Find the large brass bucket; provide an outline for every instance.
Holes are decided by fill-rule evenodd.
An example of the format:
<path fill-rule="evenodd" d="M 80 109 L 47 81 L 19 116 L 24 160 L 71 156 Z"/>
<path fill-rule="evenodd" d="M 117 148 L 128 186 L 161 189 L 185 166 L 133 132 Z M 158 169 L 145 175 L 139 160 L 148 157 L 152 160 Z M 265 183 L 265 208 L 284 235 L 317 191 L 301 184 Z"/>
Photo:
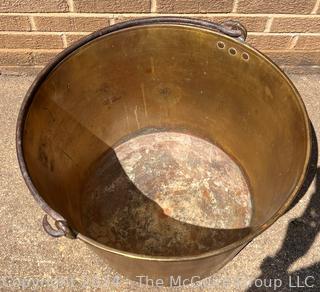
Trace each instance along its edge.
<path fill-rule="evenodd" d="M 303 182 L 310 154 L 309 122 L 304 105 L 296 89 L 283 72 L 267 57 L 243 42 L 246 35 L 245 29 L 238 23 L 230 22 L 220 25 L 198 20 L 165 17 L 136 20 L 118 24 L 91 34 L 65 50 L 41 72 L 29 90 L 22 105 L 17 126 L 17 153 L 23 176 L 32 194 L 47 214 L 55 220 L 55 229 L 50 225 L 45 214 L 43 222 L 45 230 L 54 237 L 65 236 L 82 240 L 108 261 L 116 270 L 132 279 L 144 281 L 146 277 L 163 280 L 166 285 L 186 283 L 203 278 L 220 268 L 239 252 L 247 243 L 277 220 L 287 209 Z"/>

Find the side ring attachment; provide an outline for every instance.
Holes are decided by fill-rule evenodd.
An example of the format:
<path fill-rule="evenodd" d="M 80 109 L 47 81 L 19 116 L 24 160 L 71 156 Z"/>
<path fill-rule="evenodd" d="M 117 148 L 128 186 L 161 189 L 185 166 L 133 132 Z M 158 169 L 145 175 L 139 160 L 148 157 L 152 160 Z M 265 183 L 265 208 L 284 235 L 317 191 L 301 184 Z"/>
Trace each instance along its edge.
<path fill-rule="evenodd" d="M 246 29 L 240 22 L 232 20 L 227 20 L 221 24 L 222 26 L 229 30 L 238 31 L 240 32 L 240 36 L 236 37 L 238 39 L 243 42 L 246 40 L 247 35 L 247 31 Z"/>
<path fill-rule="evenodd" d="M 56 220 L 55 223 L 56 229 L 53 228 L 48 221 L 48 216 L 46 213 L 43 218 L 42 223 L 43 227 L 47 234 L 48 234 L 53 237 L 57 238 L 58 237 L 66 236 L 66 237 L 71 239 L 75 239 L 76 237 L 75 233 L 67 226 L 67 222 L 65 221 Z"/>

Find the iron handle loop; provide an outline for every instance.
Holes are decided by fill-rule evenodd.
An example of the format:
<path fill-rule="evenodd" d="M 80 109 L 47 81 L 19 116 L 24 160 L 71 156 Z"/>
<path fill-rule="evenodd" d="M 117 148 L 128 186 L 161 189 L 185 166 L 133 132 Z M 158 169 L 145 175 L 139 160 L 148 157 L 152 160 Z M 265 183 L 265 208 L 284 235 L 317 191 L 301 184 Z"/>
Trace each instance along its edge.
<path fill-rule="evenodd" d="M 76 237 L 75 233 L 69 228 L 66 221 L 62 220 L 55 220 L 55 223 L 56 229 L 52 227 L 50 223 L 48 221 L 48 216 L 46 213 L 43 218 L 42 223 L 44 229 L 46 233 L 55 238 L 65 236 L 71 239 L 75 239 Z"/>
<path fill-rule="evenodd" d="M 235 38 L 243 42 L 246 40 L 247 35 L 247 31 L 246 29 L 240 22 L 232 20 L 227 20 L 221 24 L 221 27 L 220 32 L 221 32 L 227 35 Z"/>

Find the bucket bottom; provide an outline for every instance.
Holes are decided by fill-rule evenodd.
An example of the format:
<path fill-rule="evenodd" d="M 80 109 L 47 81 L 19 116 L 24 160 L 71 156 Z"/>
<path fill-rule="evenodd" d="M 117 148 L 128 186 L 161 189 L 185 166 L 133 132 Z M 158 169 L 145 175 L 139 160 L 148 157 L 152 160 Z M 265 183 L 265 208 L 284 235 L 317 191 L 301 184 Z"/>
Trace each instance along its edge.
<path fill-rule="evenodd" d="M 169 256 L 182 256 L 195 255 L 223 247 L 247 235 L 250 230 L 249 226 L 252 212 L 251 197 L 246 180 L 239 166 L 222 150 L 208 141 L 188 134 L 175 132 L 155 132 L 144 134 L 140 134 L 120 144 L 104 154 L 93 166 L 84 186 L 81 202 L 81 215 L 84 234 L 105 245 L 121 250 L 146 255 Z"/>

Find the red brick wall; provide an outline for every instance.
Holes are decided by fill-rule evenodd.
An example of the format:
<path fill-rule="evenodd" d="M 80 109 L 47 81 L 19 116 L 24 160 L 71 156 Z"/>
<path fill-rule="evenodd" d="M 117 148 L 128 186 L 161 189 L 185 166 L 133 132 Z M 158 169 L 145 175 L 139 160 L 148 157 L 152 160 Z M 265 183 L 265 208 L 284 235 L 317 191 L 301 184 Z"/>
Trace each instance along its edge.
<path fill-rule="evenodd" d="M 0 72 L 23 69 L 39 69 L 49 61 L 54 55 L 77 39 L 97 29 L 122 21 L 135 18 L 159 15 L 179 15 L 205 19 L 219 22 L 229 19 L 240 20 L 247 28 L 249 33 L 247 42 L 264 52 L 280 65 L 286 69 L 298 70 L 308 68 L 315 72 L 320 72 L 320 0 L 219 0 L 87 0 L 0 0 Z"/>

